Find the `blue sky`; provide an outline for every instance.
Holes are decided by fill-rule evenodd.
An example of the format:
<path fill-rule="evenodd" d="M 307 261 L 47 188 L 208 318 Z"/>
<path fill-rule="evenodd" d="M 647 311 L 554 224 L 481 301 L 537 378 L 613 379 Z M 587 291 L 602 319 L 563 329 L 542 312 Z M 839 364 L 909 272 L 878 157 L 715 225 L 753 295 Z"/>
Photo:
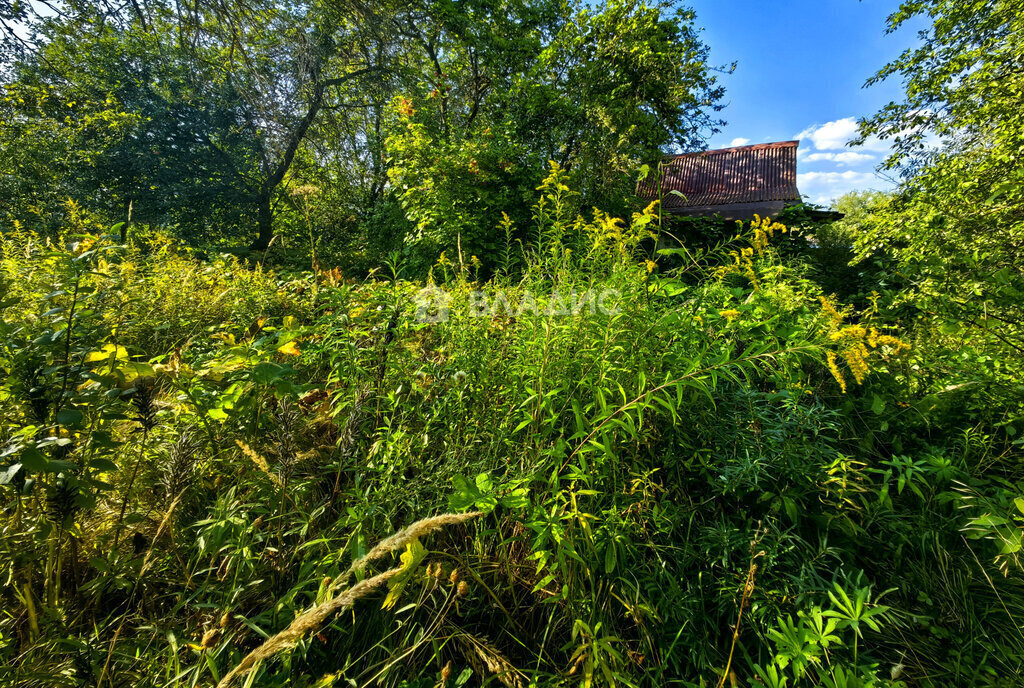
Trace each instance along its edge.
<path fill-rule="evenodd" d="M 901 84 L 895 80 L 863 89 L 864 82 L 883 65 L 916 42 L 921 20 L 891 35 L 885 35 L 886 17 L 899 6 L 898 0 L 690 0 L 714 64 L 738 63 L 735 73 L 719 77 L 727 90 L 723 117 L 729 124 L 709 142 L 712 148 L 770 141 L 801 139 L 798 162 L 798 187 L 809 201 L 824 204 L 852 189 L 891 189 L 892 183 L 874 171 L 889 147 L 876 140 L 857 150 L 844 145 L 855 132 L 855 119 L 869 115 L 901 95 Z"/>

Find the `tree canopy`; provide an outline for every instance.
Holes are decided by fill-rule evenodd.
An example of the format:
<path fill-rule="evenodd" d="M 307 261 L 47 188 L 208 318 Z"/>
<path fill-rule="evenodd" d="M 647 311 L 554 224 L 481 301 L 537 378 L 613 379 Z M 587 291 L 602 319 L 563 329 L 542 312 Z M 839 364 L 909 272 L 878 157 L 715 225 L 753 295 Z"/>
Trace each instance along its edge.
<path fill-rule="evenodd" d="M 688 9 L 630 0 L 588 5 L 549 0 L 416 1 L 391 2 L 99 3 L 62 2 L 41 16 L 15 4 L 2 17 L 5 32 L 25 37 L 6 54 L 4 169 L 9 219 L 50 228 L 66 200 L 111 219 L 172 228 L 193 240 L 227 244 L 248 241 L 262 250 L 294 220 L 287 188 L 313 184 L 324 197 L 342 199 L 347 211 L 317 218 L 320 242 L 398 246 L 427 262 L 460 242 L 486 259 L 498 224 L 493 207 L 523 204 L 553 159 L 576 173 L 586 202 L 626 206 L 638 164 L 655 160 L 664 149 L 694 150 L 720 125 L 714 115 L 722 95 Z M 405 216 L 386 229 L 372 219 L 382 212 Z"/>

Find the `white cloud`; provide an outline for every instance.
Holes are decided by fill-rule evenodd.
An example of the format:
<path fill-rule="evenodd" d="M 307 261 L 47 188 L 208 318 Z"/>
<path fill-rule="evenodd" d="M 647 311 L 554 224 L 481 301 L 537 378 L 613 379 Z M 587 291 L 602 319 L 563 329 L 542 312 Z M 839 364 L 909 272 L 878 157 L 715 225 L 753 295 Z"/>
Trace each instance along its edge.
<path fill-rule="evenodd" d="M 813 125 L 805 129 L 795 137 L 799 139 L 809 139 L 817 150 L 833 150 L 845 148 L 847 143 L 857 134 L 857 122 L 852 116 L 820 125 Z"/>
<path fill-rule="evenodd" d="M 858 130 L 856 119 L 852 117 L 848 117 L 820 124 L 815 124 L 798 133 L 795 138 L 810 141 L 816 150 L 823 151 L 841 150 L 847 148 L 847 144 L 856 137 Z M 870 137 L 856 149 L 876 152 L 888 152 L 889 144 L 875 137 Z"/>
<path fill-rule="evenodd" d="M 730 142 L 729 147 L 733 147 L 744 146 L 750 143 L 750 139 L 748 138 L 737 137 Z"/>
<path fill-rule="evenodd" d="M 851 151 L 846 151 L 835 154 L 834 159 L 836 162 L 844 164 L 857 164 L 874 160 L 876 157 L 870 154 Z"/>
<path fill-rule="evenodd" d="M 800 162 L 804 165 L 813 164 L 816 171 L 799 173 L 797 179 L 799 189 L 809 202 L 829 206 L 833 200 L 851 191 L 872 189 L 883 190 L 891 189 L 893 184 L 873 174 L 872 168 L 890 149 L 889 144 L 874 137 L 869 138 L 862 146 L 848 147 L 848 143 L 857 136 L 858 126 L 855 117 L 848 117 L 821 124 L 811 125 L 795 136 L 802 141 L 797 153 Z"/>
<path fill-rule="evenodd" d="M 802 194 L 807 197 L 810 202 L 828 206 L 833 200 L 846 193 L 854 190 L 881 189 L 891 188 L 890 184 L 881 179 L 871 172 L 860 172 L 852 170 L 848 170 L 841 172 L 813 172 L 801 173 L 797 175 L 797 184 Z"/>
<path fill-rule="evenodd" d="M 853 165 L 874 160 L 874 156 L 869 154 L 850 151 L 846 151 L 838 153 L 828 152 L 823 152 L 809 153 L 807 149 L 799 149 L 798 153 L 802 159 L 808 162 L 831 161 L 846 165 Z"/>

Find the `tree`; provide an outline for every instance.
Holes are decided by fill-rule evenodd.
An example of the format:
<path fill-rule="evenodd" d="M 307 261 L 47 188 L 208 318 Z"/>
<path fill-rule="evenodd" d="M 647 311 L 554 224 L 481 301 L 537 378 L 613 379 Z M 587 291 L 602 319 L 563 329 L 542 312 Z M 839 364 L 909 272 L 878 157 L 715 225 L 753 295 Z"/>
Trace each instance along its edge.
<path fill-rule="evenodd" d="M 381 49 L 379 8 L 355 3 L 250 3 L 185 6 L 154 1 L 116 5 L 69 2 L 59 5 L 56 15 L 24 19 L 41 36 L 14 68 L 16 83 L 46 82 L 76 104 L 102 102 L 107 93 L 119 94 L 118 103 L 144 125 L 145 133 L 126 137 L 120 150 L 105 150 L 108 166 L 95 168 L 104 188 L 131 186 L 152 190 L 177 209 L 210 208 L 214 203 L 195 204 L 192 195 L 181 195 L 180 183 L 190 181 L 200 195 L 227 186 L 237 196 L 247 198 L 258 229 L 253 248 L 266 248 L 273 235 L 273 205 L 276 195 L 308 133 L 323 110 L 343 107 L 367 78 L 384 72 L 391 48 Z M 150 170 L 144 148 L 147 141 L 165 143 Z M 34 116 L 26 110 L 22 119 Z"/>
<path fill-rule="evenodd" d="M 122 32 L 109 23 L 46 21 L 46 39 L 30 56 L 16 64 L 2 104 L 7 125 L 0 146 L 6 153 L 5 186 L 17 204 L 11 206 L 12 219 L 28 220 L 46 229 L 60 224 L 60 207 L 68 198 L 113 220 L 181 225 L 196 239 L 206 225 L 238 226 L 245 214 L 247 188 L 253 176 L 254 142 L 243 129 L 237 98 L 230 90 L 210 81 L 208 72 L 199 71 L 164 32 Z"/>
<path fill-rule="evenodd" d="M 468 11 L 454 13 L 445 1 L 430 6 L 404 30 L 419 51 L 405 61 L 406 70 L 420 75 L 394 102 L 388 149 L 391 179 L 416 232 L 409 238 L 419 253 L 432 254 L 458 248 L 486 259 L 496 247 L 501 210 L 509 210 L 519 227 L 530 223 L 526 203 L 552 160 L 571 170 L 583 204 L 622 210 L 633 189 L 632 170 L 661 156 L 665 149 L 694 149 L 719 125 L 714 116 L 721 93 L 707 63 L 707 50 L 693 29 L 693 14 L 666 4 L 649 5 L 639 0 L 616 0 L 594 7 L 553 3 L 486 0 L 468 4 Z"/>
<path fill-rule="evenodd" d="M 1024 111 L 1020 105 L 1024 89 L 1024 3 L 1018 1 L 956 2 L 949 0 L 920 0 L 905 3 L 889 20 L 892 31 L 914 16 L 926 13 L 933 25 L 922 33 L 922 43 L 882 69 L 871 82 L 899 75 L 906 84 L 906 96 L 861 123 L 861 135 L 894 139 L 894 153 L 886 165 L 901 170 L 905 181 L 893 201 L 878 211 L 857 239 L 861 258 L 885 251 L 894 257 L 914 288 L 895 297 L 898 303 L 911 306 L 936 330 L 950 339 L 944 345 L 961 350 L 958 374 L 973 369 L 985 393 L 998 395 L 999 403 L 983 402 L 990 411 L 1009 403 L 1021 412 L 1018 384 L 1024 352 L 1024 276 L 1020 269 L 1024 255 Z"/>
<path fill-rule="evenodd" d="M 60 201 L 69 197 L 115 221 L 131 219 L 168 226 L 194 241 L 234 240 L 256 228 L 252 248 L 266 249 L 275 234 L 275 210 L 290 208 L 286 188 L 294 181 L 329 188 L 319 197 L 339 199 L 329 226 L 401 233 L 404 221 L 391 231 L 375 221 L 399 203 L 415 229 L 409 240 L 423 256 L 459 246 L 485 256 L 492 251 L 501 209 L 510 209 L 519 226 L 529 222 L 528 201 L 552 159 L 573 172 L 584 204 L 622 211 L 633 188 L 631 170 L 671 149 L 693 149 L 718 125 L 714 115 L 720 95 L 690 13 L 669 4 L 621 0 L 594 7 L 553 0 L 408 0 L 365 4 L 355 0 L 181 4 L 150 0 L 122 3 L 63 0 L 50 16 L 4 14 L 0 26 L 32 34 L 8 75 L 10 128 L 0 145 L 13 152 L 9 187 L 18 198 L 32 195 L 42 179 L 51 179 L 46 216 L 56 218 Z M 49 110 L 36 107 L 32 89 L 45 86 Z M 58 147 L 67 146 L 62 167 L 46 164 Z M 111 112 L 97 118 L 99 102 Z"/>
<path fill-rule="evenodd" d="M 887 164 L 890 168 L 904 167 L 909 174 L 927 162 L 937 149 L 928 138 L 941 136 L 949 149 L 966 150 L 990 145 L 996 137 L 1018 135 L 1021 112 L 1018 106 L 1024 84 L 1024 46 L 1021 39 L 1024 28 L 1024 3 L 1019 0 L 976 0 L 969 2 L 950 0 L 907 0 L 888 19 L 888 32 L 892 33 L 914 18 L 926 14 L 933 26 L 921 32 L 919 45 L 906 51 L 867 81 L 868 86 L 898 76 L 906 86 L 903 101 L 889 103 L 873 116 L 861 121 L 861 139 L 874 135 L 893 141 L 894 152 Z"/>

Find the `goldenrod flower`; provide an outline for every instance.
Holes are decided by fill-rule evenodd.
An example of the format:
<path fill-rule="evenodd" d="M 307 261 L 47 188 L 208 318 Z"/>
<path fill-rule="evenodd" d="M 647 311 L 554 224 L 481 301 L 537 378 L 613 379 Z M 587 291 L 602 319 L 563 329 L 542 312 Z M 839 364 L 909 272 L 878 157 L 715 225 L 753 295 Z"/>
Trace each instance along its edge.
<path fill-rule="evenodd" d="M 846 393 L 847 389 L 845 379 L 838 367 L 836 354 L 832 351 L 827 351 L 827 362 L 830 371 L 840 386 L 843 393 Z"/>

